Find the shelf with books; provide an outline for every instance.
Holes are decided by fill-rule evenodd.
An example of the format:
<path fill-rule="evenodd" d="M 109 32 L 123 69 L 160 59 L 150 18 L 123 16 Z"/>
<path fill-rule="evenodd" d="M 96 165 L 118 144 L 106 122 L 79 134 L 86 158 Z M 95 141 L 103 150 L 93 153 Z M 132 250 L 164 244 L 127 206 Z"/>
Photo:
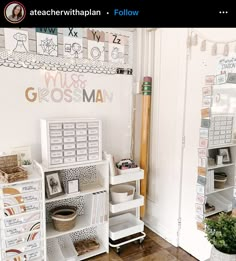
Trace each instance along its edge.
<path fill-rule="evenodd" d="M 212 108 L 212 102 L 215 85 L 215 76 L 211 75 L 207 75 L 205 79 L 205 85 L 202 90 L 202 95 L 201 124 L 199 132 L 198 166 L 196 205 L 196 220 L 198 221 L 197 228 L 199 228 L 199 222 L 204 224 L 204 218 L 214 215 L 223 211 L 230 211 L 232 208 L 232 203 L 236 194 L 235 183 L 235 162 L 234 160 L 236 156 L 236 141 L 234 138 L 235 120 L 235 116 L 233 113 L 229 113 L 217 110 L 217 114 L 215 108 Z"/>
<path fill-rule="evenodd" d="M 98 232 L 99 239 L 102 243 L 100 248 L 80 256 L 78 260 L 81 260 L 87 256 L 91 257 L 95 255 L 109 251 L 108 239 L 109 237 L 109 226 L 108 222 L 109 210 L 109 201 L 108 197 L 109 185 L 109 169 L 107 160 L 101 162 L 91 163 L 90 165 L 74 166 L 70 168 L 66 167 L 65 169 L 59 168 L 59 170 L 55 169 L 52 171 L 59 174 L 64 193 L 64 194 L 51 198 L 46 199 L 45 205 L 46 211 L 46 237 L 48 241 L 58 239 L 63 236 L 68 235 L 71 237 L 76 234 L 76 241 L 84 241 L 83 234 L 87 230 L 89 235 L 92 231 L 98 231 L 102 230 L 102 233 Z M 53 210 L 64 206 L 73 207 L 76 209 L 76 218 L 75 225 L 71 228 L 65 231 L 58 231 L 55 229 L 51 215 Z M 78 191 L 73 193 L 68 193 L 67 183 L 71 180 L 78 180 L 79 186 Z"/>

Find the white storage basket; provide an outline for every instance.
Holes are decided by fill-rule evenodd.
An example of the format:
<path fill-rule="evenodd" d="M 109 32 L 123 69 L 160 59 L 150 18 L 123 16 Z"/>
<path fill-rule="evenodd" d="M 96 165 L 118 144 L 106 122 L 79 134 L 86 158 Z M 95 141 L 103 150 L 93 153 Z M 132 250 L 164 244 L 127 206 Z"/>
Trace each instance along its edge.
<path fill-rule="evenodd" d="M 140 220 L 130 213 L 126 213 L 121 215 L 110 218 L 110 231 L 109 235 L 110 237 L 113 241 L 141 232 L 144 230 L 144 222 Z"/>
<path fill-rule="evenodd" d="M 111 187 L 110 192 L 111 190 L 111 194 L 112 202 L 115 203 L 120 203 L 132 200 L 134 197 L 135 187 L 130 185 L 118 185 Z"/>

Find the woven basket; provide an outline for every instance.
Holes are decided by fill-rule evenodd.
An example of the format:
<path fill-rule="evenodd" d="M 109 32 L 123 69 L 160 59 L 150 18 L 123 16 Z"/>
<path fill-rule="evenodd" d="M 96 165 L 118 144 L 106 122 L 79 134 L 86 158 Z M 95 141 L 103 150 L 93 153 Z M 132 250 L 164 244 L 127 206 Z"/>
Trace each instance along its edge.
<path fill-rule="evenodd" d="M 27 179 L 28 178 L 28 174 L 27 171 L 22 168 L 18 166 L 17 159 L 17 155 L 12 155 L 8 156 L 1 156 L 0 159 L 0 182 L 9 183 L 15 182 Z"/>
<path fill-rule="evenodd" d="M 56 228 L 54 229 L 61 232 L 63 231 L 67 231 L 73 229 L 76 223 L 77 209 L 76 207 L 61 206 L 61 207 L 56 208 L 51 211 L 51 216 L 54 228 Z"/>
<path fill-rule="evenodd" d="M 219 189 L 223 189 L 225 186 L 225 184 L 227 180 L 227 175 L 223 172 L 219 172 L 221 173 L 215 173 L 214 178 L 214 188 Z"/>

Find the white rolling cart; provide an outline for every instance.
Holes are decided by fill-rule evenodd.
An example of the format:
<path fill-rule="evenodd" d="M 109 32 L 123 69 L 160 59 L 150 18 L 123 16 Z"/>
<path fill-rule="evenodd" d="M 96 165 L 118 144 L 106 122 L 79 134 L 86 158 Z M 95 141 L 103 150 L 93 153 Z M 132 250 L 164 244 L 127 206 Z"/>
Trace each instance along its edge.
<path fill-rule="evenodd" d="M 45 212 L 42 211 L 45 202 L 44 193 L 44 181 L 42 168 L 35 160 L 32 165 L 32 171 L 26 180 L 8 183 L 0 183 L 0 206 L 1 210 L 0 219 L 1 244 L 0 245 L 1 252 L 0 259 L 2 261 L 27 260 L 43 261 L 46 260 L 45 229 Z"/>
<path fill-rule="evenodd" d="M 144 197 L 140 193 L 140 181 L 144 176 L 144 171 L 141 169 L 136 169 L 138 170 L 127 171 L 123 174 L 118 175 L 114 176 L 110 176 L 110 185 L 116 185 L 125 183 L 136 182 L 136 189 L 135 194 L 133 200 L 115 204 L 110 201 L 109 206 L 110 213 L 109 226 L 109 230 L 110 246 L 116 248 L 116 251 L 119 255 L 121 246 L 125 245 L 129 243 L 137 241 L 141 244 L 143 241 L 146 235 L 144 232 L 144 222 L 140 220 L 140 208 L 144 203 Z M 127 239 L 125 238 L 139 233 L 138 236 Z M 119 242 L 115 241 L 119 240 Z"/>

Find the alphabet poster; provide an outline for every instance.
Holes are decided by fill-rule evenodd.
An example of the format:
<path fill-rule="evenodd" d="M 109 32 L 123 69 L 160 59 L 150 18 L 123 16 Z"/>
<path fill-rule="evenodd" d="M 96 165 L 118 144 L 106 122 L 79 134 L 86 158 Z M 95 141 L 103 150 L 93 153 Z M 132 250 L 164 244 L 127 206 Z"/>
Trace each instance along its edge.
<path fill-rule="evenodd" d="M 83 29 L 79 28 L 64 28 L 64 33 L 63 31 L 64 37 L 64 43 L 63 47 L 64 57 L 81 58 L 83 57 L 83 46 L 82 41 L 83 33 Z"/>
<path fill-rule="evenodd" d="M 115 63 L 124 63 L 124 55 L 125 37 L 123 36 L 119 36 L 121 35 L 111 33 L 110 35 L 109 33 L 109 61 Z"/>
<path fill-rule="evenodd" d="M 6 28 L 4 29 L 5 39 L 5 49 L 10 51 L 15 52 L 25 53 L 29 51 L 28 32 L 26 31 L 21 30 L 17 29 L 10 29 Z"/>
<path fill-rule="evenodd" d="M 88 58 L 89 60 L 100 61 L 104 61 L 104 57 L 105 47 L 104 45 L 105 41 L 105 33 L 103 32 L 88 29 L 87 31 L 88 47 Z"/>
<path fill-rule="evenodd" d="M 57 37 L 57 28 L 36 28 L 37 42 L 37 53 L 42 55 L 53 56 L 57 56 L 57 50 L 58 46 Z"/>

